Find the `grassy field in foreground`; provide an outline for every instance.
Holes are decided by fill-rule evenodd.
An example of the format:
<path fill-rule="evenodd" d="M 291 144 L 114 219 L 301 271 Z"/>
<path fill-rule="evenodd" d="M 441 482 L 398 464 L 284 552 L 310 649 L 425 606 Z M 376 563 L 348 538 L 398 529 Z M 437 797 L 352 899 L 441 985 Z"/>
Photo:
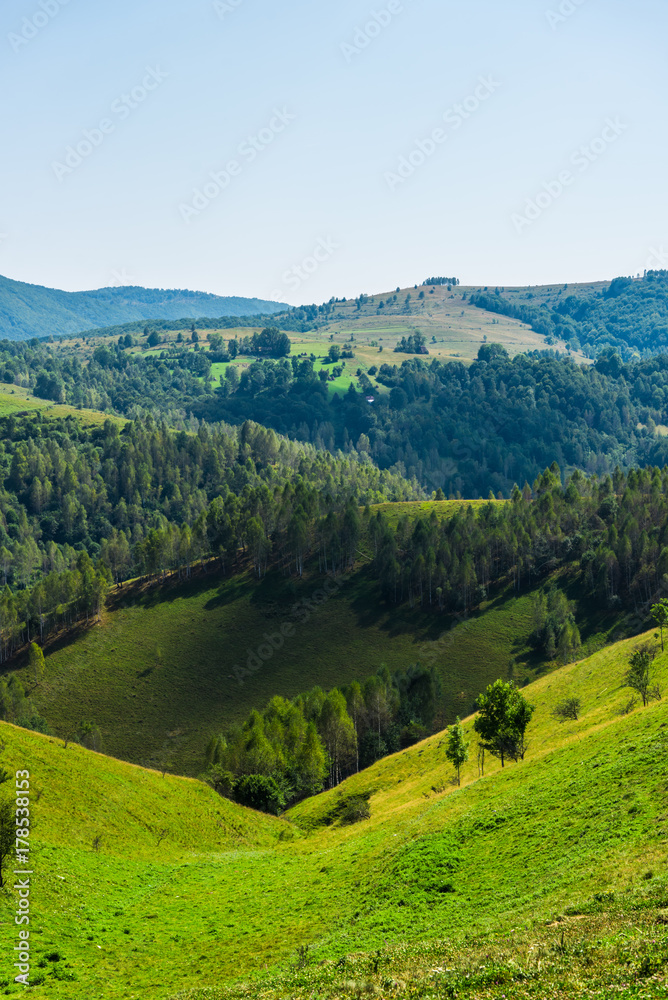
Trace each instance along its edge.
<path fill-rule="evenodd" d="M 443 681 L 447 718 L 469 711 L 476 696 L 495 676 L 506 676 L 510 659 L 518 659 L 518 680 L 532 673 L 522 665 L 528 654 L 524 644 L 532 628 L 531 595 L 499 594 L 478 614 L 449 631 L 452 620 L 434 610 L 387 607 L 382 600 L 367 568 L 352 574 L 325 603 L 297 611 L 296 606 L 319 591 L 325 578 L 316 576 L 297 584 L 275 574 L 258 585 L 248 574 L 225 579 L 205 576 L 191 583 L 120 596 L 104 618 L 73 640 L 46 650 L 46 680 L 32 695 L 54 733 L 63 736 L 73 733 L 83 720 L 94 721 L 102 731 L 104 751 L 126 760 L 197 776 L 203 769 L 204 750 L 210 738 L 278 694 L 291 697 L 318 684 L 328 688 L 370 676 L 384 662 L 392 669 L 406 667 L 432 653 Z M 295 633 L 257 671 L 239 681 L 233 668 L 245 665 L 287 621 L 295 625 Z"/>
<path fill-rule="evenodd" d="M 627 712 L 628 694 L 621 681 L 634 641 L 628 640 L 541 679 L 524 690 L 536 709 L 526 761 L 504 768 L 489 760 L 481 778 L 474 760 L 465 768 L 461 789 L 452 784 L 452 770 L 443 757 L 443 733 L 390 758 L 276 820 L 231 806 L 191 781 L 157 775 L 2 723 L 3 767 L 30 769 L 34 794 L 33 996 L 61 1000 L 160 1000 L 192 989 L 191 998 L 265 1000 L 374 996 L 399 998 L 494 997 L 664 997 L 668 880 L 666 871 L 668 711 L 664 701 Z M 323 825 L 325 812 L 339 796 L 370 792 L 371 819 L 351 826 Z M 11 953 L 15 900 L 6 892 L 0 907 L 2 954 Z M 580 721 L 560 725 L 551 713 L 565 693 L 582 698 Z M 668 652 L 657 660 L 658 680 L 666 686 Z"/>

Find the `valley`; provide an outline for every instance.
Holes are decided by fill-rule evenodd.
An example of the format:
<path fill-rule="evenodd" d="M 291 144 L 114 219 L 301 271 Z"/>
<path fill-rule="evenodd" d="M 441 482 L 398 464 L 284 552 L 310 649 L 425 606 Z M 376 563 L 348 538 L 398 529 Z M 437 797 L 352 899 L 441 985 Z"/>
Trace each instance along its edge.
<path fill-rule="evenodd" d="M 661 622 L 668 585 L 667 365 L 664 357 L 608 344 L 592 356 L 573 326 L 558 339 L 559 299 L 560 288 L 489 290 L 427 285 L 260 317 L 138 321 L 58 340 L 0 343 L 0 658 L 0 776 L 6 800 L 13 770 L 31 775 L 31 991 L 35 996 L 220 1000 L 379 996 L 390 998 L 511 997 L 653 997 L 665 990 L 667 888 L 663 839 L 666 663 Z M 525 706 L 524 719 L 483 738 L 479 721 L 493 689 Z M 609 303 L 637 293 L 624 282 L 573 288 L 573 301 Z M 12 946 L 12 889 L 0 896 L 0 937 Z M 459 785 L 450 747 L 455 737 L 463 748 Z M 0 845 L 9 821 L 0 807 Z M 633 663 L 648 681 L 629 680 Z"/>
<path fill-rule="evenodd" d="M 150 996 L 247 997 L 311 996 L 314 989 L 353 998 L 363 982 L 396 996 L 496 996 L 499 983 L 519 998 L 549 995 L 554 976 L 568 989 L 602 997 L 612 986 L 620 996 L 661 996 L 666 939 L 661 915 L 667 907 L 663 804 L 666 712 L 661 702 L 629 712 L 621 675 L 634 640 L 627 640 L 538 680 L 524 690 L 536 709 L 526 761 L 503 768 L 488 759 L 481 778 L 474 758 L 463 770 L 461 789 L 453 785 L 440 734 L 379 763 L 330 792 L 305 802 L 278 819 L 243 810 L 197 783 L 124 764 L 49 737 L 2 725 L 3 765 L 30 768 L 36 790 L 34 864 L 40 874 L 35 889 L 36 996 L 105 998 Z M 322 825 L 335 799 L 360 794 L 369 796 L 371 819 L 351 826 Z M 573 693 L 582 700 L 581 720 L 562 724 L 551 714 L 561 698 Z M 661 656 L 658 675 L 665 684 L 667 668 Z M 259 896 L 272 901 L 269 908 L 257 906 Z"/>

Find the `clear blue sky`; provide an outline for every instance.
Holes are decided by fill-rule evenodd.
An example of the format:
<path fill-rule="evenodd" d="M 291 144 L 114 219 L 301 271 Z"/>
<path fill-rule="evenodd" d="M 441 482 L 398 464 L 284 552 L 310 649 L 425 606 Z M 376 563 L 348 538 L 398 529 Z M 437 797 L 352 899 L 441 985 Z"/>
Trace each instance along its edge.
<path fill-rule="evenodd" d="M 376 0 L 217 0 L 88 0 L 5 0 L 0 10 L 3 91 L 0 232 L 0 273 L 17 279 L 73 290 L 128 283 L 309 302 L 408 285 L 434 275 L 459 276 L 463 283 L 501 285 L 598 279 L 668 264 L 668 202 L 665 196 L 668 4 L 660 0 Z"/>

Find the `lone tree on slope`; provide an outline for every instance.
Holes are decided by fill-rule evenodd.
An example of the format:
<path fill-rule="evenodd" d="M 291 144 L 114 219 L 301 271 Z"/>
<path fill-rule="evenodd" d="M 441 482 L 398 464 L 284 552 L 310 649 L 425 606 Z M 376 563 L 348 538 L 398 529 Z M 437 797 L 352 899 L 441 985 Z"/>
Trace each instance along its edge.
<path fill-rule="evenodd" d="M 644 707 L 652 697 L 661 698 L 658 685 L 652 687 L 653 675 L 653 663 L 655 652 L 653 646 L 649 643 L 644 643 L 636 648 L 631 655 L 628 668 L 624 679 L 626 685 L 636 691 L 642 697 Z"/>
<path fill-rule="evenodd" d="M 516 760 L 523 759 L 527 748 L 525 733 L 535 708 L 526 700 L 512 682 L 497 680 L 487 688 L 485 693 L 481 694 L 477 700 L 476 705 L 479 713 L 474 723 L 474 728 L 480 738 L 480 745 L 491 754 L 500 759 L 503 768 L 506 759 Z"/>
<path fill-rule="evenodd" d="M 29 651 L 29 666 L 33 676 L 33 680 L 36 686 L 42 679 L 45 672 L 45 660 L 42 650 L 36 642 L 32 642 Z"/>
<path fill-rule="evenodd" d="M 660 630 L 661 647 L 662 653 L 664 650 L 664 644 L 663 629 L 668 627 L 668 599 L 662 598 L 659 602 L 652 605 L 651 610 L 652 617 Z"/>
<path fill-rule="evenodd" d="M 446 757 L 453 765 L 457 771 L 457 777 L 458 785 L 461 785 L 460 774 L 461 765 L 469 759 L 469 751 L 470 743 L 466 739 L 464 731 L 459 716 L 453 726 L 449 727 L 448 740 L 445 753 Z"/>

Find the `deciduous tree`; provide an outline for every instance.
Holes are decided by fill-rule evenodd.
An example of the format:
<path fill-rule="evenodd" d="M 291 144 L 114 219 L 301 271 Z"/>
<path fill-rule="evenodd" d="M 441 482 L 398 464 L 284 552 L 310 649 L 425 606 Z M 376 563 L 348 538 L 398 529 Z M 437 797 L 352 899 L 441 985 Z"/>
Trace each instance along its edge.
<path fill-rule="evenodd" d="M 457 770 L 457 777 L 458 785 L 461 785 L 460 776 L 460 768 L 469 758 L 469 751 L 470 743 L 466 739 L 465 733 L 459 717 L 457 717 L 455 724 L 451 726 L 448 732 L 448 739 L 445 753 L 447 758 Z"/>
<path fill-rule="evenodd" d="M 480 738 L 481 746 L 494 756 L 500 759 L 503 768 L 506 759 L 518 760 L 523 759 L 527 748 L 526 731 L 535 709 L 522 695 L 512 682 L 497 680 L 487 688 L 485 693 L 480 695 L 476 703 L 478 713 L 473 726 Z"/>

